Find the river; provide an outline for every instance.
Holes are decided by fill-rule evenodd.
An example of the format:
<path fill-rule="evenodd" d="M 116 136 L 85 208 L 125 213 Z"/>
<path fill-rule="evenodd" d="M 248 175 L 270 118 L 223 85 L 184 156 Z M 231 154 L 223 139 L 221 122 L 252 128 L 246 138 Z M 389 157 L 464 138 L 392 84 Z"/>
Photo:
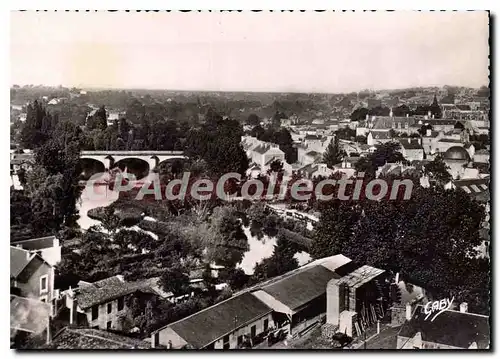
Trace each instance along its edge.
<path fill-rule="evenodd" d="M 85 188 L 82 193 L 79 203 L 77 205 L 80 217 L 78 223 L 81 228 L 85 230 L 94 225 L 98 225 L 100 221 L 89 218 L 87 214 L 89 210 L 96 208 L 110 205 L 118 199 L 118 192 L 107 190 L 107 186 L 99 186 L 92 194 L 91 189 Z M 242 261 L 238 266 L 248 275 L 253 274 L 253 270 L 256 264 L 260 262 L 265 258 L 271 257 L 277 241 L 275 237 L 264 236 L 260 241 L 256 236 L 252 236 L 249 227 L 243 227 L 244 232 L 247 237 L 249 245 L 249 249 L 245 254 Z M 310 255 L 305 252 L 299 252 L 294 256 L 298 261 L 300 266 L 308 263 L 311 259 Z M 134 225 L 131 229 L 142 231 L 150 235 L 154 239 L 158 239 L 155 234 L 145 231 Z M 97 191 L 99 196 L 94 196 Z M 153 220 L 153 218 L 147 218 Z"/>

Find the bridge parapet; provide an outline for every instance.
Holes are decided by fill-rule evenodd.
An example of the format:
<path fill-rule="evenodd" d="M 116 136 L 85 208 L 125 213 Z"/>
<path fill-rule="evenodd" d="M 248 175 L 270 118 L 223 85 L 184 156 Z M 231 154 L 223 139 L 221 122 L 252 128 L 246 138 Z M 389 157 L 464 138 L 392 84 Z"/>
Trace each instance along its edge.
<path fill-rule="evenodd" d="M 122 160 L 129 159 L 139 159 L 148 163 L 150 173 L 159 163 L 167 160 L 178 159 L 183 159 L 187 158 L 182 151 L 147 151 L 143 150 L 141 151 L 81 151 L 80 156 L 81 159 L 92 159 L 103 163 L 106 170 L 108 170 L 112 168 L 114 164 Z"/>
<path fill-rule="evenodd" d="M 163 156 L 172 155 L 182 155 L 185 153 L 182 151 L 144 151 L 146 150 L 138 151 L 102 151 L 98 150 L 96 151 L 81 151 L 80 154 L 82 156 L 108 156 L 106 155 L 115 156 L 125 156 L 129 157 L 138 156 L 158 156 L 165 155 Z"/>

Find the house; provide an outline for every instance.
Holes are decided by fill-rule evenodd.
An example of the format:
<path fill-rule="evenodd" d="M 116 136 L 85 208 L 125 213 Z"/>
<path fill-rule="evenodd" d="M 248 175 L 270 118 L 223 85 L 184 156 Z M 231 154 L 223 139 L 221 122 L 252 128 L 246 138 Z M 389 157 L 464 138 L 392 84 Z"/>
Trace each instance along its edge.
<path fill-rule="evenodd" d="M 309 164 L 297 170 L 297 172 L 303 175 L 307 178 L 312 179 L 316 177 L 322 176 L 323 177 L 328 177 L 334 173 L 334 171 L 327 167 L 327 165 L 323 163 L 319 163 L 315 164 Z"/>
<path fill-rule="evenodd" d="M 441 131 L 446 132 L 453 131 L 454 128 L 457 122 L 456 120 L 436 119 L 424 119 L 423 121 L 421 120 L 417 123 L 420 125 L 430 125 L 434 131 Z"/>
<path fill-rule="evenodd" d="M 153 349 L 159 345 L 175 349 L 187 348 L 196 349 L 234 349 L 243 344 L 245 337 L 254 338 L 274 326 L 272 314 L 272 309 L 250 293 L 246 292 L 232 297 L 213 306 L 159 329 L 152 333 L 152 343 Z"/>
<path fill-rule="evenodd" d="M 392 137 L 389 130 L 372 130 L 368 133 L 367 138 L 367 144 L 370 146 L 377 144 L 380 144 L 392 141 Z"/>
<path fill-rule="evenodd" d="M 97 329 L 83 328 L 75 328 L 65 327 L 54 335 L 50 343 L 42 348 L 51 350 L 56 349 L 66 350 L 70 349 L 81 350 L 120 350 L 143 349 L 151 349 L 151 344 L 145 341 L 120 335 Z"/>
<path fill-rule="evenodd" d="M 46 303 L 52 303 L 54 296 L 54 282 L 55 274 L 54 267 L 42 258 L 40 254 L 14 246 L 10 246 L 10 280 L 11 292 L 23 297 L 37 299 Z"/>
<path fill-rule="evenodd" d="M 277 144 L 261 141 L 254 137 L 248 136 L 242 136 L 242 144 L 245 151 L 247 155 L 253 163 L 261 168 L 261 170 L 266 171 L 266 167 L 274 160 L 278 160 L 285 164 L 286 162 L 284 153 Z"/>
<path fill-rule="evenodd" d="M 467 304 L 463 302 L 460 306 L 460 311 L 452 310 L 445 310 L 433 320 L 428 319 L 423 305 L 417 305 L 414 312 L 407 320 L 399 332 L 397 338 L 397 349 L 488 349 L 490 346 L 490 327 L 489 323 L 490 319 L 488 316 L 470 313 L 467 312 Z"/>
<path fill-rule="evenodd" d="M 322 154 L 317 152 L 317 151 L 312 150 L 304 153 L 302 155 L 299 159 L 299 162 L 303 164 L 311 164 L 321 160 L 322 158 Z"/>
<path fill-rule="evenodd" d="M 157 278 L 153 278 L 131 282 L 125 281 L 122 276 L 117 275 L 92 283 L 80 281 L 77 288 L 71 288 L 64 292 L 65 302 L 66 306 L 70 311 L 70 324 L 89 326 L 96 329 L 104 329 L 123 330 L 124 328 L 121 318 L 129 308 L 129 302 L 132 298 L 136 298 L 141 302 L 155 296 L 159 296 L 165 298 L 173 297 L 173 293 L 165 293 L 157 286 Z"/>
<path fill-rule="evenodd" d="M 54 236 L 46 236 L 48 237 L 37 238 L 12 242 L 11 241 L 11 246 L 23 249 L 33 253 L 39 254 L 46 262 L 52 266 L 57 265 L 61 260 L 61 247 L 58 239 Z"/>
<path fill-rule="evenodd" d="M 403 138 L 398 140 L 401 145 L 401 152 L 404 158 L 411 162 L 416 160 L 420 161 L 424 159 L 424 150 L 421 144 L 421 138 Z"/>
<path fill-rule="evenodd" d="M 319 149 L 323 147 L 323 139 L 321 136 L 317 135 L 308 134 L 304 137 L 303 142 L 308 149 Z"/>

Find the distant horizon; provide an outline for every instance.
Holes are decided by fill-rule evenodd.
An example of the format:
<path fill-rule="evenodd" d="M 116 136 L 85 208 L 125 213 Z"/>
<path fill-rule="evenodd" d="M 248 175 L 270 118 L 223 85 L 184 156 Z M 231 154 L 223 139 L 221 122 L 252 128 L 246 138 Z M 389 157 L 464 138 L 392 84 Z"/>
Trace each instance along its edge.
<path fill-rule="evenodd" d="M 112 12 L 11 12 L 10 40 L 11 84 L 43 83 L 48 85 L 67 84 L 78 88 L 139 89 L 181 91 L 231 92 L 344 93 L 358 92 L 362 89 L 387 89 L 429 87 L 439 87 L 452 83 L 459 87 L 478 88 L 489 82 L 489 14 L 485 11 L 422 12 L 414 11 L 374 12 L 235 13 L 205 12 L 140 13 Z"/>
<path fill-rule="evenodd" d="M 299 91 L 261 91 L 239 90 L 212 90 L 190 89 L 149 88 L 141 87 L 101 87 L 66 85 L 61 84 L 57 85 L 35 84 L 18 84 L 14 83 L 9 87 L 18 86 L 21 88 L 30 86 L 35 87 L 58 88 L 62 87 L 68 89 L 76 88 L 82 91 L 105 91 L 109 90 L 120 91 L 153 91 L 176 92 L 198 92 L 233 93 L 254 93 L 291 94 L 313 94 L 340 95 L 353 93 L 374 92 L 393 92 L 417 89 L 428 89 L 435 88 L 442 89 L 447 87 L 450 88 L 463 88 L 477 90 L 484 86 L 485 87 L 490 88 L 489 84 L 482 85 L 478 87 L 451 85 L 440 85 L 418 86 L 395 88 L 363 89 L 359 90 L 342 92 L 321 92 Z"/>

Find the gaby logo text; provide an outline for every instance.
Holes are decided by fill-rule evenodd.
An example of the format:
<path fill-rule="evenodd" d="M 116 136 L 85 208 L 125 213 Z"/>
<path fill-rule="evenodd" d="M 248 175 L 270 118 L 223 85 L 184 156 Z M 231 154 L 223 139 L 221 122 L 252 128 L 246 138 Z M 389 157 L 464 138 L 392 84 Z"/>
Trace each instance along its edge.
<path fill-rule="evenodd" d="M 454 301 L 454 297 L 450 299 L 448 299 L 448 298 L 437 301 L 432 302 L 428 302 L 425 306 L 424 311 L 426 315 L 425 320 L 427 320 L 431 315 L 432 317 L 430 321 L 432 322 L 435 318 L 446 310 L 450 309 L 453 302 Z"/>

